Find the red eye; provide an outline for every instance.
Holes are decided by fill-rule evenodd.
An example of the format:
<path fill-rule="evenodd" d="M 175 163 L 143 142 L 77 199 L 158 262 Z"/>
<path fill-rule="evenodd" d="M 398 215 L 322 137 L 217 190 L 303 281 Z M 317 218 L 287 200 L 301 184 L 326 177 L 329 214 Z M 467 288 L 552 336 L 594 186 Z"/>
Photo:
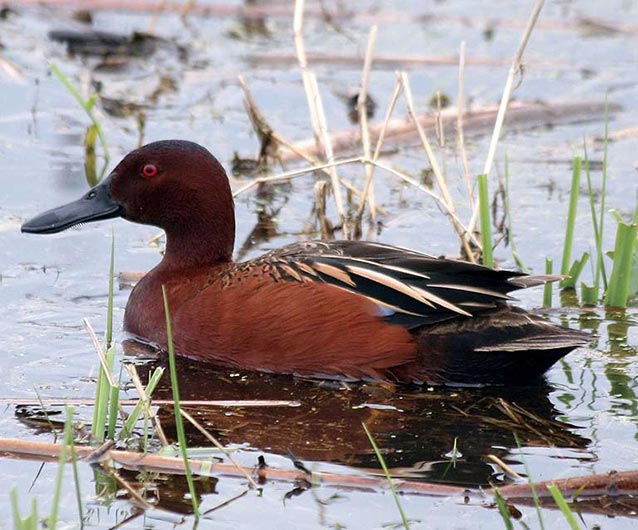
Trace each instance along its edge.
<path fill-rule="evenodd" d="M 147 164 L 143 166 L 142 171 L 142 175 L 147 178 L 155 177 L 158 173 L 158 167 L 153 164 Z"/>

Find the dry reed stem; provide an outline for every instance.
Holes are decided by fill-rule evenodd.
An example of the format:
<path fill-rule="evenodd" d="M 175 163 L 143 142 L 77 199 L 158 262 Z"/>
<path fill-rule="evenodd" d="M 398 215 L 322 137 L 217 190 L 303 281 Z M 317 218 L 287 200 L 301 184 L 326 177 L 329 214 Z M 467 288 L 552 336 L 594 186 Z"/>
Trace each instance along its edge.
<path fill-rule="evenodd" d="M 244 76 L 241 73 L 238 77 L 238 81 L 243 92 L 244 98 L 244 106 L 253 127 L 260 137 L 260 141 L 263 142 L 263 136 L 272 134 L 272 128 L 267 121 L 258 106 L 245 80 Z"/>
<path fill-rule="evenodd" d="M 238 77 L 241 87 L 244 92 L 248 115 L 255 128 L 263 134 L 268 134 L 274 140 L 276 144 L 284 146 L 301 158 L 317 167 L 323 163 L 319 160 L 303 150 L 298 148 L 291 142 L 272 129 L 261 112 L 244 78 L 240 75 Z M 359 197 L 363 197 L 363 192 L 357 189 L 343 179 L 340 179 L 341 184 Z M 262 183 L 261 181 L 257 182 L 251 181 L 251 186 L 257 184 Z M 243 187 L 237 193 L 245 191 Z M 257 177 L 260 178 L 271 178 L 269 177 Z"/>
<path fill-rule="evenodd" d="M 358 162 L 365 160 L 361 157 L 353 157 L 355 158 L 350 158 L 298 169 L 289 171 L 275 175 L 255 178 L 237 190 L 233 192 L 233 197 L 235 197 L 246 191 L 251 189 L 257 185 L 269 182 L 289 180 L 311 172 L 323 170 L 336 166 Z"/>
<path fill-rule="evenodd" d="M 180 15 L 180 18 L 185 19 L 192 11 L 196 4 L 196 0 L 185 0 L 184 4 L 182 6 L 179 11 Z"/>
<path fill-rule="evenodd" d="M 327 125 L 324 109 L 315 74 L 309 70 L 308 66 L 303 37 L 303 28 L 304 0 L 295 0 L 295 6 L 293 24 L 293 30 L 296 53 L 301 70 L 303 85 L 307 100 L 312 125 L 316 139 L 321 145 L 328 163 L 334 162 L 334 153 Z M 346 239 L 349 234 L 348 225 L 344 209 L 339 178 L 334 166 L 327 168 L 331 180 L 337 213 L 340 219 L 343 233 Z"/>
<path fill-rule="evenodd" d="M 116 385 L 113 380 L 107 363 L 106 358 L 101 345 L 98 338 L 95 333 L 88 319 L 84 318 L 83 320 L 86 329 L 93 343 L 95 349 L 99 358 L 100 363 L 104 371 L 105 376 L 110 387 L 115 387 Z"/>
<path fill-rule="evenodd" d="M 484 456 L 495 464 L 510 478 L 517 480 L 522 480 L 522 477 L 513 469 L 501 459 L 495 455 L 491 454 Z"/>
<path fill-rule="evenodd" d="M 258 134 L 267 134 L 273 139 L 275 143 L 288 149 L 294 153 L 299 157 L 316 166 L 321 165 L 321 161 L 298 147 L 293 143 L 282 136 L 273 129 L 267 121 L 258 106 L 243 76 L 239 74 L 238 79 L 245 96 L 245 104 L 249 118 L 254 127 L 258 132 Z M 342 179 L 340 179 L 342 185 L 358 195 L 362 195 L 362 192 L 350 185 Z"/>
<path fill-rule="evenodd" d="M 368 165 L 373 169 L 369 172 L 366 172 L 366 179 L 363 192 L 364 198 L 361 203 L 357 215 L 359 220 L 361 219 L 365 206 L 366 201 L 365 198 L 368 194 L 371 186 L 374 173 L 375 163 L 379 157 L 385 137 L 389 122 L 396 105 L 397 101 L 402 89 L 402 86 L 399 79 L 397 79 L 393 91 L 386 113 L 385 117 L 378 135 L 374 153 L 372 157 L 372 163 Z"/>
<path fill-rule="evenodd" d="M 181 412 L 184 417 L 219 450 L 226 456 L 239 472 L 243 474 L 253 488 L 259 489 L 259 486 L 245 469 L 245 468 L 241 466 L 229 451 L 211 434 L 198 422 L 188 413 L 182 409 Z"/>
<path fill-rule="evenodd" d="M 442 110 L 441 93 L 437 89 L 436 96 L 437 109 L 436 116 L 436 132 L 437 142 L 439 146 L 442 173 L 447 182 L 447 162 L 445 150 L 446 145 L 445 140 L 445 129 L 441 114 Z"/>
<path fill-rule="evenodd" d="M 151 401 L 138 375 L 135 365 L 127 364 L 125 366 L 129 374 L 140 397 L 145 414 L 150 417 L 162 445 L 163 446 L 168 446 L 169 444 L 168 440 L 161 425 L 161 423 L 155 412 L 151 408 Z"/>
<path fill-rule="evenodd" d="M 496 148 L 500 138 L 505 117 L 513 88 L 514 79 L 521 68 L 523 55 L 534 27 L 544 4 L 544 0 L 537 0 L 522 37 L 509 70 L 498 111 L 483 171 L 486 176 L 489 176 L 495 155 Z M 478 220 L 479 212 L 478 204 L 473 211 L 472 217 L 468 227 L 469 231 L 473 231 Z"/>
<path fill-rule="evenodd" d="M 465 234 L 470 234 L 470 230 L 466 229 L 456 214 L 456 210 L 454 201 L 451 196 L 446 181 L 419 119 L 414 107 L 411 89 L 408 77 L 405 72 L 400 72 L 400 77 L 409 113 L 417 129 L 418 134 L 429 161 L 439 188 L 442 194 L 442 198 L 455 230 L 459 238 L 468 258 L 473 262 L 475 261 L 473 254 Z"/>
<path fill-rule="evenodd" d="M 472 211 L 474 210 L 475 204 L 473 188 L 471 181 L 471 174 L 469 166 L 465 144 L 464 126 L 465 104 L 464 86 L 465 72 L 465 62 L 466 42 L 462 41 L 460 45 L 459 56 L 458 91 L 457 116 L 457 137 L 460 150 L 467 190 L 469 204 Z"/>
<path fill-rule="evenodd" d="M 100 468 L 111 477 L 127 491 L 132 498 L 146 510 L 154 510 L 157 508 L 144 499 L 142 496 L 132 485 L 117 473 L 117 471 L 106 462 L 102 462 Z"/>
<path fill-rule="evenodd" d="M 369 80 L 377 34 L 377 26 L 373 25 L 370 29 L 362 74 L 361 84 L 357 102 L 363 154 L 366 159 L 371 159 L 371 146 L 367 107 Z M 376 214 L 376 205 L 373 182 L 373 178 L 374 165 L 365 165 L 366 182 L 362 200 L 360 206 L 360 211 L 363 211 L 367 202 L 369 206 L 370 215 L 374 221 Z M 360 216 L 358 220 L 360 223 Z"/>
<path fill-rule="evenodd" d="M 367 161 L 367 163 L 373 164 L 378 167 L 400 178 L 400 179 L 422 191 L 435 200 L 444 210 L 447 215 L 452 219 L 453 223 L 461 224 L 461 222 L 456 213 L 456 212 L 449 210 L 446 201 L 441 197 L 424 186 L 409 176 L 402 172 L 384 164 L 379 162 Z M 474 244 L 478 244 L 478 242 L 473 234 L 469 234 L 469 239 Z"/>
<path fill-rule="evenodd" d="M 160 0 L 159 4 L 156 9 L 150 20 L 149 25 L 148 32 L 151 34 L 155 34 L 158 20 L 160 15 L 161 15 L 165 12 L 167 5 L 167 0 Z"/>

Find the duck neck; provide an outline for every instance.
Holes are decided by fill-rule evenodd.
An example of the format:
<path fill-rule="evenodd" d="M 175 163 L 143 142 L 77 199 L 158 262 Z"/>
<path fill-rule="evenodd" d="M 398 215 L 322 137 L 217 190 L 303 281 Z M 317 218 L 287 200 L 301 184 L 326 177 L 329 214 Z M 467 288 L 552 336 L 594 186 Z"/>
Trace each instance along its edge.
<path fill-rule="evenodd" d="M 229 218 L 222 221 L 218 220 L 208 223 L 196 222 L 178 229 L 174 228 L 166 229 L 166 251 L 161 265 L 163 269 L 185 269 L 204 268 L 231 261 L 234 243 L 235 229 L 234 215 L 230 214 Z"/>

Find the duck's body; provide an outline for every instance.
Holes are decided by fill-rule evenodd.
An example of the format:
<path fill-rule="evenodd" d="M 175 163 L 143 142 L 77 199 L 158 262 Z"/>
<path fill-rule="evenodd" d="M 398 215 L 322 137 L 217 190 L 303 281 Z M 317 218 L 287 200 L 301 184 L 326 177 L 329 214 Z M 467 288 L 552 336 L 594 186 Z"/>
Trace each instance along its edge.
<path fill-rule="evenodd" d="M 60 231 L 76 223 L 117 216 L 162 227 L 167 232 L 167 250 L 162 262 L 145 276 L 133 290 L 126 308 L 124 326 L 126 330 L 166 349 L 166 330 L 161 286 L 166 287 L 173 327 L 174 347 L 179 354 L 225 367 L 313 376 L 445 384 L 515 384 L 535 378 L 566 353 L 586 343 L 586 334 L 557 326 L 540 317 L 506 305 L 509 292 L 548 280 L 507 271 L 498 271 L 463 262 L 439 259 L 420 253 L 376 243 L 342 241 L 297 243 L 274 251 L 251 261 L 235 264 L 231 259 L 234 236 L 234 215 L 229 184 L 220 164 L 204 149 L 188 142 L 171 141 L 153 143 L 129 154 L 105 181 L 76 203 L 45 213 L 24 225 L 23 230 L 36 233 Z M 86 212 L 87 199 L 99 204 Z"/>

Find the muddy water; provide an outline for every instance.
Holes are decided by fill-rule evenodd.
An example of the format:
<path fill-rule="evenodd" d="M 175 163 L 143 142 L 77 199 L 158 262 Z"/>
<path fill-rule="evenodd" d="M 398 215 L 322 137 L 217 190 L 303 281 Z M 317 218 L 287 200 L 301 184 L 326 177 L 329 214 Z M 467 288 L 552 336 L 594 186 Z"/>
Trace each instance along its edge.
<path fill-rule="evenodd" d="M 167 39 L 149 56 L 107 65 L 99 57 L 67 53 L 66 45 L 47 38 L 50 30 L 148 31 L 153 17 L 142 11 L 94 10 L 90 27 L 73 19 L 73 9 L 15 6 L 0 18 L 1 56 L 16 67 L 0 69 L 0 183 L 0 347 L 0 399 L 47 397 L 92 398 L 97 361 L 81 319 L 87 318 L 100 334 L 104 330 L 110 241 L 115 234 L 117 271 L 147 270 L 159 260 L 159 247 L 147 243 L 157 230 L 114 220 L 47 237 L 21 236 L 19 223 L 37 212 L 75 198 L 86 190 L 82 141 L 88 118 L 46 66 L 52 60 L 83 89 L 100 88 L 103 98 L 97 109 L 114 161 L 140 142 L 179 137 L 206 144 L 229 169 L 234 152 L 251 158 L 259 147 L 244 110 L 236 76 L 243 73 L 270 124 L 287 138 L 303 139 L 312 135 L 298 69 L 292 62 L 265 62 L 258 54 L 293 54 L 290 16 L 271 16 L 251 25 L 237 16 L 190 16 L 185 22 L 170 12 L 157 18 L 156 33 Z M 551 319 L 598 333 L 591 349 L 578 350 L 550 370 L 544 383 L 529 388 L 480 390 L 352 388 L 250 374 L 219 374 L 182 362 L 181 375 L 187 397 L 201 399 L 289 399 L 300 403 L 294 408 L 198 410 L 202 420 L 227 444 L 239 448 L 238 459 L 251 467 L 263 453 L 269 465 L 290 468 L 288 449 L 312 468 L 348 472 L 379 467 L 359 424 L 367 422 L 395 475 L 471 487 L 511 481 L 485 457 L 494 453 L 520 473 L 544 480 L 638 467 L 636 358 L 638 337 L 637 314 L 633 307 L 623 314 L 567 309 L 551 312 Z M 372 2 L 343 17 L 331 2 L 324 5 L 333 16 L 328 22 L 319 16 L 319 4 L 310 4 L 305 26 L 307 51 L 362 56 L 371 23 L 379 24 L 378 51 L 386 55 L 456 55 L 460 41 L 467 40 L 468 58 L 503 60 L 503 64 L 469 65 L 466 70 L 466 94 L 473 105 L 496 103 L 530 6 L 522 2 L 442 2 L 397 7 L 393 2 Z M 598 2 L 548 3 L 530 43 L 524 75 L 514 94 L 517 99 L 552 101 L 608 100 L 623 107 L 610 115 L 611 134 L 634 127 L 637 120 L 638 5 L 620 0 L 605 3 L 604 14 Z M 513 237 L 529 269 L 542 272 L 546 255 L 560 261 L 572 155 L 582 152 L 582 141 L 602 136 L 605 122 L 598 116 L 582 116 L 577 120 L 508 131 L 500 144 L 495 174 L 503 175 L 505 154 L 509 161 Z M 391 497 L 385 493 L 319 488 L 283 500 L 293 485 L 269 483 L 262 498 L 251 492 L 210 515 L 199 527 L 263 528 L 375 528 L 401 522 Z M 248 193 L 237 198 L 237 253 L 246 258 L 300 238 L 318 237 L 312 212 L 314 179 L 309 176 L 260 195 Z M 427 197 L 379 171 L 375 188 L 384 211 L 380 223 L 367 229 L 367 237 L 436 254 L 457 254 L 458 247 L 447 220 Z M 405 496 L 401 502 L 414 528 L 499 528 L 501 524 L 497 511 L 485 509 L 491 499 L 435 499 Z M 16 486 L 24 513 L 32 495 L 38 498 L 42 514 L 49 513 L 55 465 L 3 459 L 0 464 L 5 486 L 0 489 L 0 514 L 9 513 L 9 488 Z M 608 206 L 630 213 L 636 202 L 636 138 L 628 135 L 609 144 Z M 359 84 L 361 63 L 315 65 L 331 131 L 351 127 L 341 95 Z M 136 513 L 124 495 L 94 497 L 104 480 L 82 465 L 80 469 L 87 524 L 108 528 Z M 159 506 L 167 511 L 135 517 L 123 527 L 169 528 L 184 515 L 190 527 L 184 482 L 159 476 Z M 423 110 L 436 89 L 456 98 L 457 66 L 409 66 L 416 103 Z M 33 413 L 7 403 L 0 414 L 0 436 L 52 440 Z M 199 483 L 205 511 L 245 491 L 243 481 L 224 478 Z M 395 80 L 394 66 L 384 65 L 373 69 L 370 88 L 383 116 Z M 418 177 L 427 164 L 420 148 L 404 145 L 383 161 Z M 467 214 L 457 150 L 446 150 L 449 179 L 462 213 Z M 577 255 L 593 247 L 587 200 L 582 196 L 575 246 Z M 614 520 L 582 508 L 588 527 L 634 528 L 631 509 Z M 482 169 L 489 133 L 481 130 L 468 139 L 469 163 L 476 174 Z M 61 518 L 77 527 L 78 518 L 70 468 L 66 471 Z M 115 292 L 116 326 L 119 330 L 128 289 Z M 544 509 L 545 528 L 565 527 L 561 514 Z M 540 305 L 540 291 L 521 294 L 521 305 L 531 309 Z M 500 244 L 496 253 L 503 267 L 514 267 L 510 248 Z M 588 141 L 588 155 L 594 163 L 602 160 L 601 144 Z M 529 526 L 538 527 L 534 508 L 518 506 Z M 266 239 L 253 229 L 258 220 L 270 219 Z M 360 168 L 347 168 L 343 175 L 361 183 Z M 613 221 L 608 217 L 606 247 L 613 244 Z M 91 410 L 79 407 L 76 419 L 90 421 Z M 593 171 L 594 185 L 599 187 L 600 171 Z M 193 444 L 208 445 L 193 435 Z M 169 395 L 166 383 L 158 394 Z"/>

